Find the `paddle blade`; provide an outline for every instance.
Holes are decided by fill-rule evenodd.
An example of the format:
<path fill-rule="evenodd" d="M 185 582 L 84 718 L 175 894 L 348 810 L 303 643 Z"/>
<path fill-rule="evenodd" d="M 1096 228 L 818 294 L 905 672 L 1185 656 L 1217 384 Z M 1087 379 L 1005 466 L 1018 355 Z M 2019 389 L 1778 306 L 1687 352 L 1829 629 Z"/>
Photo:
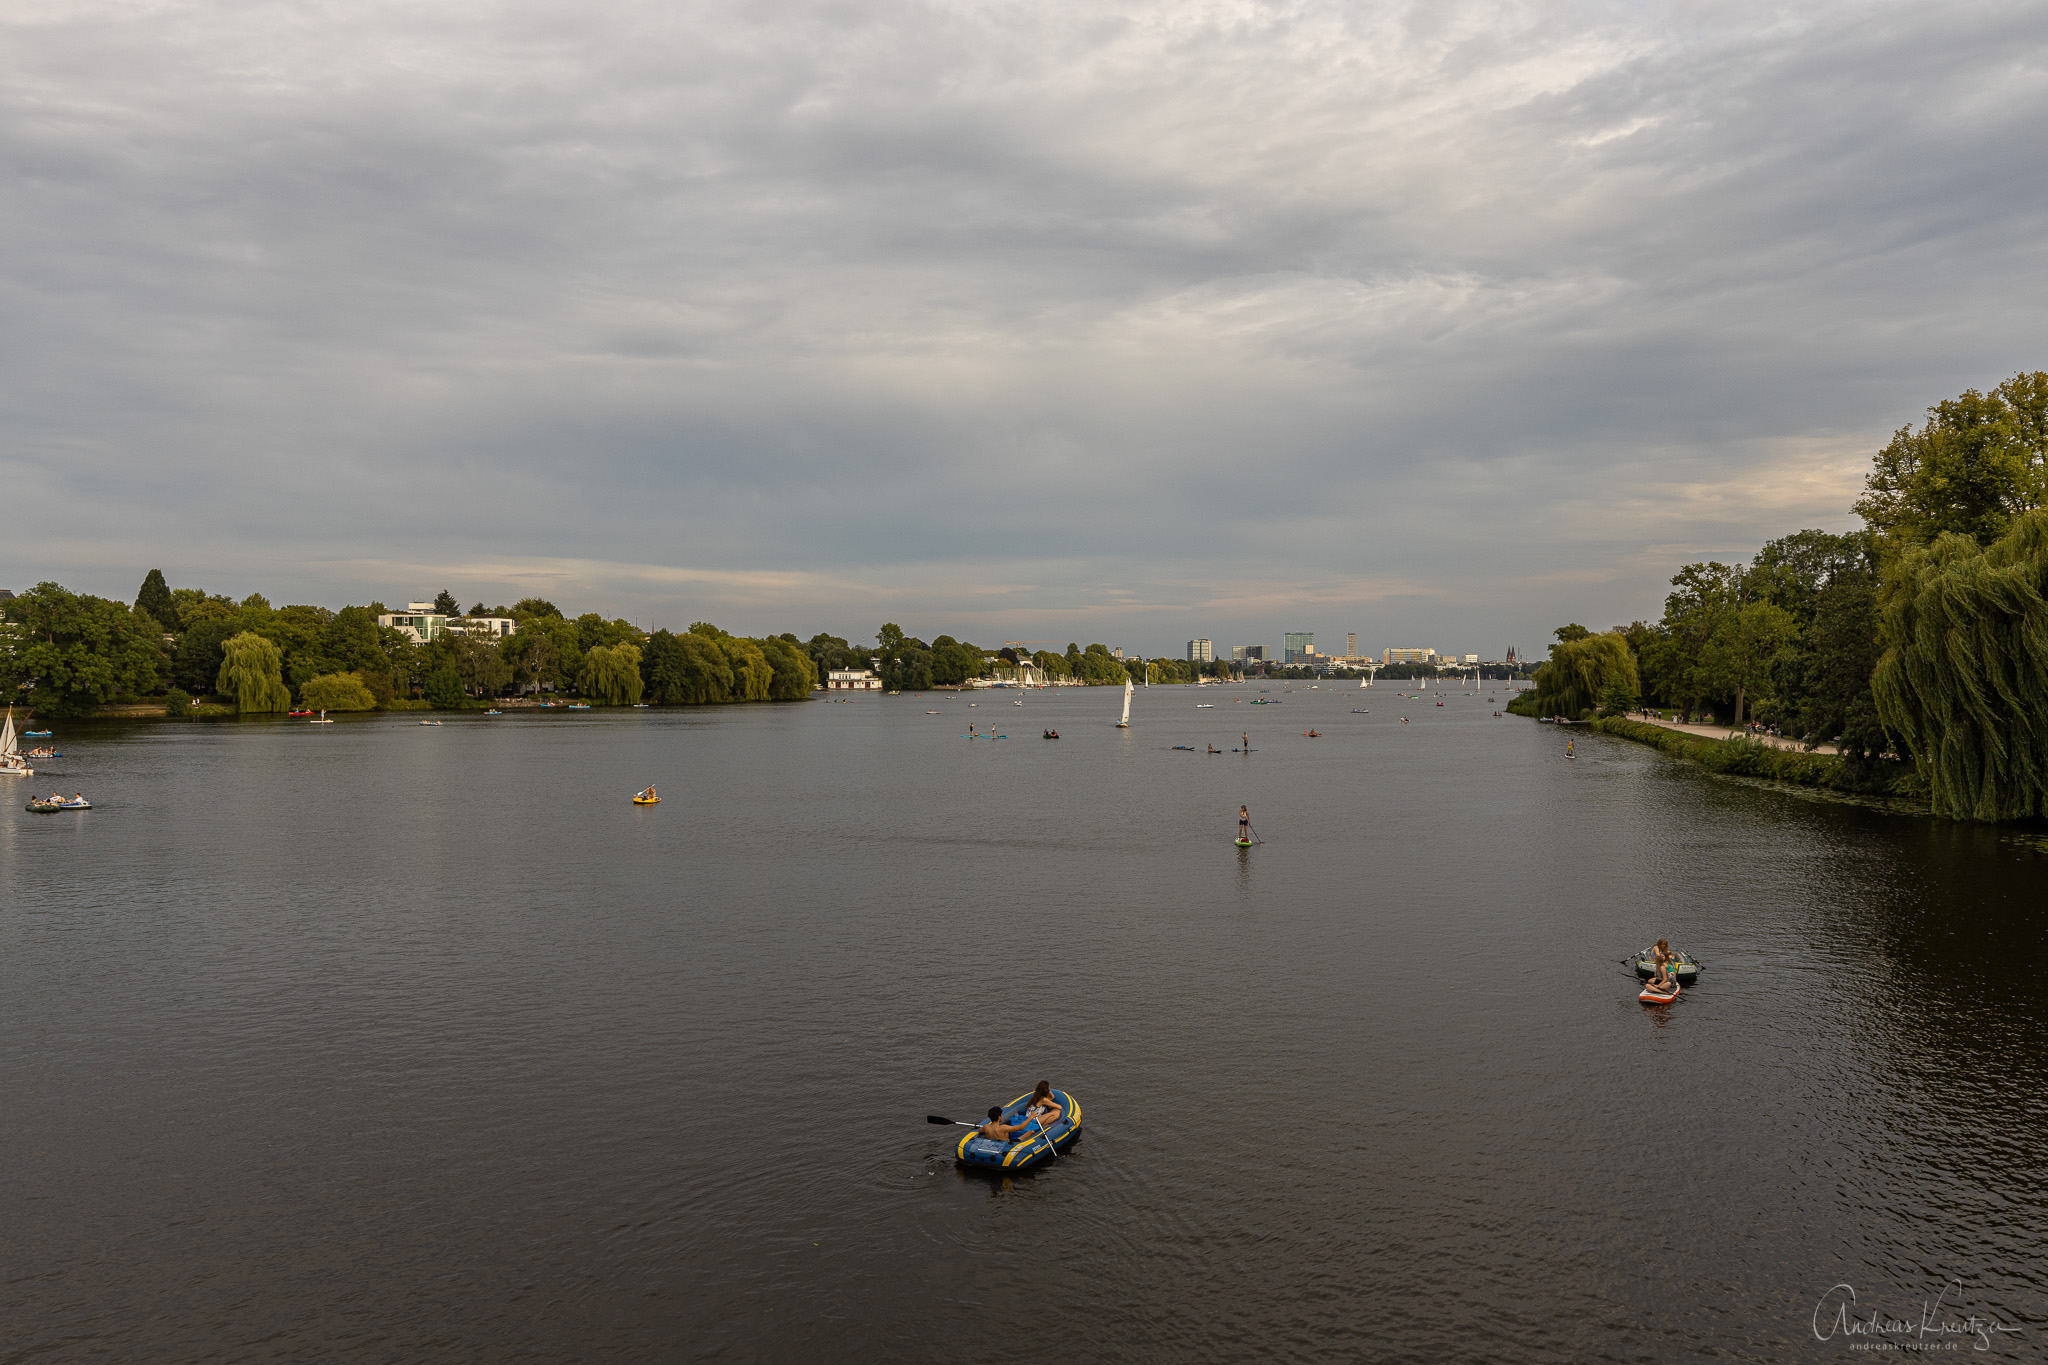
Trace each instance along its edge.
<path fill-rule="evenodd" d="M 933 1115 L 927 1115 L 927 1122 L 931 1124 L 951 1126 L 955 1125 L 955 1121 L 949 1119 L 941 1116 Z"/>

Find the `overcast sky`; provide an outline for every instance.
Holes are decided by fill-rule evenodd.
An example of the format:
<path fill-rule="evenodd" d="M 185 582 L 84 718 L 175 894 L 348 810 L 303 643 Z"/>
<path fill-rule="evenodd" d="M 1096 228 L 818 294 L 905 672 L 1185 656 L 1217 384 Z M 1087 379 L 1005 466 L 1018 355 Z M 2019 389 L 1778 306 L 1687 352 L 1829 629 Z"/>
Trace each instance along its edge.
<path fill-rule="evenodd" d="M 178 585 L 334 606 L 453 590 L 465 605 L 532 594 L 653 624 L 868 636 L 886 618 L 927 637 L 1073 640 L 1176 653 L 1189 636 L 1277 645 L 1284 630 L 1461 651 L 1539 650 L 1554 625 L 1656 616 L 1671 572 L 1807 526 L 1843 530 L 1871 452 L 1934 400 L 2048 363 L 2048 6 L 2023 4 L 1240 3 L 528 2 L 7 2 L 1 70 L 0 587 L 50 579 L 129 600 L 150 566 Z"/>

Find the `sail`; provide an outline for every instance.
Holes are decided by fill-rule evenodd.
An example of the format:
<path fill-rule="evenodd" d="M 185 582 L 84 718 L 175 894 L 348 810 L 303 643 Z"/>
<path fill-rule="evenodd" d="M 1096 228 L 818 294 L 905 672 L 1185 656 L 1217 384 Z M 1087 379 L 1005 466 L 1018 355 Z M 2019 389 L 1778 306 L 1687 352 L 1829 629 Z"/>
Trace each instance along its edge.
<path fill-rule="evenodd" d="M 19 751 L 12 716 L 11 705 L 6 715 L 4 723 L 0 723 L 0 757 L 10 757 L 17 756 Z"/>
<path fill-rule="evenodd" d="M 1128 725 L 1131 701 L 1134 688 L 1127 677 L 1124 693 L 1123 710 L 1119 725 Z"/>

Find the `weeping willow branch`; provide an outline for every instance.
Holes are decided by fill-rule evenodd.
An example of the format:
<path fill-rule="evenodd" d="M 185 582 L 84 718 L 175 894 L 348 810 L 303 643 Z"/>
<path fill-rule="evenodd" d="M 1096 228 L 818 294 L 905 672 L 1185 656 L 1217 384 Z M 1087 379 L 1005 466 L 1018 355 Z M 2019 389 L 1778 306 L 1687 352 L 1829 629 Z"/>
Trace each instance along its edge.
<path fill-rule="evenodd" d="M 1906 553 L 1888 578 L 1880 600 L 1880 629 L 1886 648 L 1872 681 L 1873 696 L 1885 727 L 1904 741 L 1931 793 L 1933 813 L 1958 820 L 2003 821 L 2048 815 L 2048 514 L 2034 512 L 2016 519 L 2007 533 L 1986 547 L 1953 532 Z"/>

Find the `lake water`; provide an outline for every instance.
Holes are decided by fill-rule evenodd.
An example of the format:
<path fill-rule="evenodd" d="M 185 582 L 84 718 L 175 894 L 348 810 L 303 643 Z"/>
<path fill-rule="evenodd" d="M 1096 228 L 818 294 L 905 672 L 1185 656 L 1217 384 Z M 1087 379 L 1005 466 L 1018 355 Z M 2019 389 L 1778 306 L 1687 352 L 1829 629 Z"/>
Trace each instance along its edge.
<path fill-rule="evenodd" d="M 240 723 L 57 727 L 63 757 L 27 786 L 91 795 L 91 813 L 0 812 L 0 1085 L 5 1117 L 0 1361 L 944 1360 L 1036 1349 L 1074 1360 L 1782 1360 L 1846 1356 L 1836 1301 L 1852 1320 L 1978 1314 L 1994 1356 L 2038 1359 L 2048 1332 L 2048 1014 L 2038 992 L 2048 860 L 2039 832 L 1966 828 L 1709 777 L 1639 746 L 1582 735 L 1572 762 L 1556 729 L 1494 714 L 1507 693 L 1334 689 L 1149 688 L 1120 732 L 1111 689 L 681 710 Z M 961 1173 L 928 1113 L 972 1117 L 1045 1078 L 1081 1099 L 1087 1131 L 1072 1154 L 1020 1179 Z M 1644 1009 L 1619 958 L 1662 934 L 1709 964 L 1700 985 L 1667 1010 Z M 1265 841 L 1243 854 L 1231 844 L 1241 802 Z"/>

